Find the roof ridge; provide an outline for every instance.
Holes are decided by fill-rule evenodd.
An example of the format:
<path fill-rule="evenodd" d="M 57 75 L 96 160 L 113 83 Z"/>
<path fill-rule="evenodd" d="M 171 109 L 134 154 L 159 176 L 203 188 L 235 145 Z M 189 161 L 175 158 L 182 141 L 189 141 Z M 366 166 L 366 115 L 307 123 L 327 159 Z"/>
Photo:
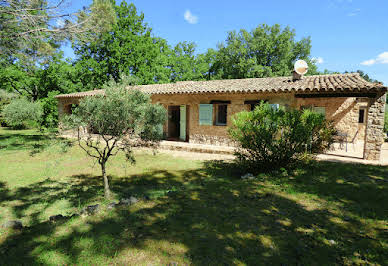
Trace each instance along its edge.
<path fill-rule="evenodd" d="M 387 87 L 380 83 L 367 82 L 358 72 L 353 73 L 316 75 L 306 76 L 302 80 L 293 81 L 291 76 L 269 77 L 261 78 L 230 79 L 195 81 L 182 81 L 174 83 L 150 84 L 130 86 L 126 86 L 127 89 L 137 89 L 148 94 L 187 94 L 210 93 L 238 93 L 287 92 L 325 91 L 337 91 L 341 92 L 345 90 L 353 91 L 355 89 L 366 91 L 375 90 L 387 91 Z M 66 97 L 82 97 L 91 95 L 95 95 L 103 93 L 103 89 L 92 91 L 58 95 L 57 98 Z"/>
<path fill-rule="evenodd" d="M 288 75 L 290 76 L 285 76 L 265 77 L 252 77 L 244 78 L 224 79 L 204 80 L 188 80 L 172 82 L 164 83 L 145 84 L 139 85 L 132 85 L 133 87 L 138 86 L 162 85 L 167 84 L 182 84 L 186 83 L 207 82 L 228 81 L 250 80 L 265 79 L 292 79 L 292 75 Z M 348 73 L 338 73 L 326 74 L 308 75 L 304 75 L 304 77 L 321 77 L 340 76 L 344 76 L 344 75 L 348 76 L 352 76 L 357 75 L 355 76 L 359 76 L 361 75 L 357 72 L 352 72 Z M 130 87 L 132 86 L 127 86 Z"/>

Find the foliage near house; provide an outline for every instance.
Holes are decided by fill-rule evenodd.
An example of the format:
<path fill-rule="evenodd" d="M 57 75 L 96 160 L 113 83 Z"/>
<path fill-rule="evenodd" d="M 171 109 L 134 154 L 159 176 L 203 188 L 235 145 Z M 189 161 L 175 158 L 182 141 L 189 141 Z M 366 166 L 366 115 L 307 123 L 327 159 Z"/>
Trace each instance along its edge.
<path fill-rule="evenodd" d="M 21 99 L 16 99 L 12 101 L 4 107 L 3 112 L 3 116 L 7 124 L 8 125 L 15 128 L 24 128 L 36 126 L 38 125 L 42 116 L 42 110 L 41 105 L 37 102 L 31 102 L 24 98 L 19 98 Z"/>
<path fill-rule="evenodd" d="M 166 115 L 165 109 L 161 106 L 156 104 L 152 104 L 149 96 L 144 94 L 139 91 L 132 91 L 128 90 L 123 87 L 119 88 L 113 87 L 106 88 L 105 95 L 101 95 L 84 98 L 70 116 L 66 117 L 66 122 L 67 126 L 78 131 L 78 144 L 89 156 L 95 158 L 101 167 L 102 175 L 104 181 L 105 193 L 106 198 L 110 198 L 111 194 L 106 169 L 106 164 L 109 158 L 116 155 L 119 151 L 123 151 L 130 162 L 134 163 L 133 147 L 152 147 L 163 137 L 160 128 L 165 121 Z"/>
<path fill-rule="evenodd" d="M 251 112 L 244 111 L 236 114 L 233 120 L 233 125 L 229 131 L 231 138 L 237 142 L 238 148 L 236 152 L 237 160 L 243 167 L 256 171 L 266 171 L 288 166 L 293 163 L 300 161 L 305 154 L 320 153 L 329 148 L 333 141 L 334 128 L 331 123 L 326 121 L 323 115 L 307 110 L 303 111 L 295 110 L 287 110 L 274 108 L 268 104 L 262 103 Z"/>
<path fill-rule="evenodd" d="M 296 31 L 288 27 L 282 28 L 279 24 L 271 25 L 262 24 L 250 31 L 242 29 L 238 32 L 234 31 L 229 32 L 225 42 L 220 44 L 216 59 L 213 67 L 216 71 L 217 75 L 223 79 L 282 76 L 287 76 L 291 74 L 293 70 L 293 64 L 296 60 L 301 59 L 306 60 L 309 65 L 309 75 L 318 74 L 314 60 L 310 59 L 311 41 L 309 37 L 303 38 L 299 41 L 295 40 Z"/>

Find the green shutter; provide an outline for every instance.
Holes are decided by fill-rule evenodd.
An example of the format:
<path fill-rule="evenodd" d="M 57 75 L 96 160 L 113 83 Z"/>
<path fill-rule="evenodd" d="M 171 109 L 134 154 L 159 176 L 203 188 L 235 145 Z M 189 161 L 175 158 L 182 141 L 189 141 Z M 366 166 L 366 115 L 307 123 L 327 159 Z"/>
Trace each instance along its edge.
<path fill-rule="evenodd" d="M 200 104 L 199 107 L 199 125 L 212 125 L 213 119 L 213 105 L 211 104 Z"/>
<path fill-rule="evenodd" d="M 186 141 L 186 107 L 185 105 L 181 105 L 180 108 L 180 140 L 185 141 Z"/>

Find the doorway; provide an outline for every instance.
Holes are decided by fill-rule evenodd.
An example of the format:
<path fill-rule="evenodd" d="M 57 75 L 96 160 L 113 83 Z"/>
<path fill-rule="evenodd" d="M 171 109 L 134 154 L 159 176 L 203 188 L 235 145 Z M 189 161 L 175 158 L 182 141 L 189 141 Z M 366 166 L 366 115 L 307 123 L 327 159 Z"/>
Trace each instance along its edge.
<path fill-rule="evenodd" d="M 178 141 L 179 140 L 180 132 L 180 106 L 169 106 L 168 109 L 168 140 Z"/>
<path fill-rule="evenodd" d="M 188 125 L 187 116 L 188 118 L 187 111 L 187 106 L 185 105 L 182 105 L 178 106 L 169 106 L 168 109 L 168 129 L 167 140 L 176 141 L 188 141 L 187 133 Z"/>

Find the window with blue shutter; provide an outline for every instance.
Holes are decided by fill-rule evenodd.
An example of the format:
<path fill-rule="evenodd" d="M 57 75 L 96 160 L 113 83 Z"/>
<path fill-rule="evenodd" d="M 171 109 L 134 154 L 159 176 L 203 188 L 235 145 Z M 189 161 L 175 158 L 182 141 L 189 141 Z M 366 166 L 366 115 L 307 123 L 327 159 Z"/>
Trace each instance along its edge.
<path fill-rule="evenodd" d="M 212 125 L 213 123 L 213 105 L 211 104 L 200 104 L 199 107 L 199 125 Z"/>

